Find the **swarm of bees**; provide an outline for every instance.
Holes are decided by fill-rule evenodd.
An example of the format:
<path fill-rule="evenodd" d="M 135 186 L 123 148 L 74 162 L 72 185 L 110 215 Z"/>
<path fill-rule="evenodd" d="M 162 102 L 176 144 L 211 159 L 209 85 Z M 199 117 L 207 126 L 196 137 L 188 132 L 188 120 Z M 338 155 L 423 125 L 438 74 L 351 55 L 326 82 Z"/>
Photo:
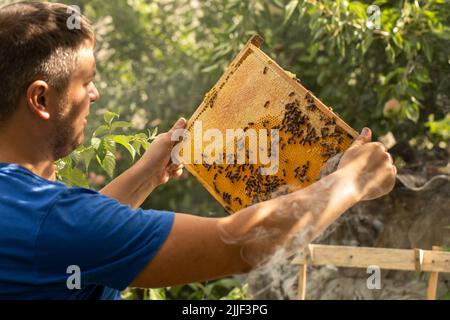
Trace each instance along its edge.
<path fill-rule="evenodd" d="M 212 184 L 214 192 L 221 197 L 227 211 L 232 212 L 234 208 L 242 208 L 263 201 L 271 199 L 274 195 L 279 196 L 290 192 L 291 178 L 296 180 L 299 184 L 304 185 L 313 182 L 315 177 L 310 172 L 311 161 L 307 160 L 301 164 L 292 159 L 292 166 L 288 158 L 283 160 L 277 175 L 261 175 L 259 164 L 237 164 L 236 159 L 233 164 L 205 163 L 201 164 L 206 172 L 212 172 Z M 244 132 L 251 128 L 259 127 L 271 129 L 276 128 L 281 132 L 278 144 L 282 152 L 285 148 L 320 146 L 322 161 L 324 162 L 343 150 L 341 146 L 345 139 L 352 139 L 352 135 L 347 135 L 336 123 L 336 117 L 327 117 L 322 113 L 319 118 L 323 124 L 319 131 L 312 124 L 310 118 L 311 114 L 319 111 L 312 97 L 308 91 L 303 98 L 306 104 L 302 105 L 295 92 L 291 92 L 287 95 L 289 100 L 285 105 L 281 123 L 277 124 L 267 119 L 262 119 L 260 123 L 249 121 L 244 128 Z M 241 185 L 244 190 L 244 196 L 232 194 L 233 186 Z M 241 151 L 245 144 L 241 142 L 237 144 L 237 150 Z M 219 163 L 226 163 L 225 156 L 220 155 L 223 160 Z M 267 101 L 263 107 L 267 108 L 271 101 Z M 246 150 L 246 156 L 249 160 L 249 150 Z M 227 186 L 225 190 L 218 186 Z"/>

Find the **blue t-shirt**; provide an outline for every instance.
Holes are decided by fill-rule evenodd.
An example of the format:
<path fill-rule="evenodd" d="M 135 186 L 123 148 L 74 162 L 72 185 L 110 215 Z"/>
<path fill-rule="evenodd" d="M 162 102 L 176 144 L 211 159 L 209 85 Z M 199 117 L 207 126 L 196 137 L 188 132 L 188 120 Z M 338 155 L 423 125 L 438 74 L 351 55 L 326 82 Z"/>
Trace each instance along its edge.
<path fill-rule="evenodd" d="M 133 209 L 95 191 L 82 188 L 69 188 L 63 183 L 49 181 L 16 164 L 0 163 L 0 299 L 120 299 L 120 291 L 124 290 L 144 268 L 160 248 L 168 236 L 173 224 L 174 212 Z M 73 288 L 77 286 L 78 278 L 81 282 L 81 289 Z"/>

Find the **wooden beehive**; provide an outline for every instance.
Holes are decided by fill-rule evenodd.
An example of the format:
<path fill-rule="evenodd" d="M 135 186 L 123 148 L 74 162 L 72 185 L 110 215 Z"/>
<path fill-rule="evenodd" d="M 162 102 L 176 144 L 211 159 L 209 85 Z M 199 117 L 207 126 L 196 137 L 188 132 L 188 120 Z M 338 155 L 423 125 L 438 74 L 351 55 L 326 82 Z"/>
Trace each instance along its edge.
<path fill-rule="evenodd" d="M 195 122 L 201 121 L 203 133 L 208 129 L 217 129 L 226 137 L 226 129 L 235 129 L 242 128 L 245 133 L 249 129 L 269 129 L 279 129 L 278 159 L 278 167 L 275 174 L 262 175 L 259 168 L 264 167 L 260 162 L 249 164 L 249 150 L 245 150 L 246 164 L 236 164 L 236 156 L 235 162 L 230 164 L 207 161 L 194 162 L 195 143 L 187 144 L 183 142 L 183 157 L 191 150 L 191 162 L 185 166 L 229 213 L 235 212 L 252 204 L 301 189 L 316 181 L 320 171 L 326 161 L 331 157 L 346 150 L 357 135 L 356 131 L 351 128 L 310 92 L 302 86 L 295 77 L 284 70 L 260 49 L 262 39 L 258 36 L 253 36 L 234 59 L 216 84 L 205 96 L 204 100 L 188 122 L 187 129 L 193 138 Z M 222 153 L 216 156 L 226 162 L 226 143 Z"/>

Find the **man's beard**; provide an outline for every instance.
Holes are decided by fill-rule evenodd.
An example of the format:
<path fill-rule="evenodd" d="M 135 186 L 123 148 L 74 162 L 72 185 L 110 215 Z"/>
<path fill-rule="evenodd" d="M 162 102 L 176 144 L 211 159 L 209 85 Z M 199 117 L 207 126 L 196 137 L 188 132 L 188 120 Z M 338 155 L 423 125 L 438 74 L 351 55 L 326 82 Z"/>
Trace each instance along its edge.
<path fill-rule="evenodd" d="M 80 145 L 80 143 L 77 136 L 75 136 L 74 123 L 75 119 L 72 115 L 70 111 L 68 113 L 64 111 L 69 107 L 68 100 L 66 96 L 64 96 L 61 101 L 60 105 L 58 107 L 57 117 L 55 119 L 53 132 L 52 137 L 51 148 L 53 156 L 55 160 L 63 158 L 70 154 L 74 150 Z"/>

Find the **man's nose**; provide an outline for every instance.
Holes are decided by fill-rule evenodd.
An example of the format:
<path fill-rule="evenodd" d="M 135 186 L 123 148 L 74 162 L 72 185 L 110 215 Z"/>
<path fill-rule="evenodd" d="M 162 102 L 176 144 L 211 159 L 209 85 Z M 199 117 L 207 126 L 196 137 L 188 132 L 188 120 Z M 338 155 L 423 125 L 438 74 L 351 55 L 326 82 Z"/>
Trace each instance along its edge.
<path fill-rule="evenodd" d="M 93 86 L 92 90 L 90 94 L 90 99 L 91 103 L 95 103 L 97 101 L 101 98 L 100 94 L 96 86 L 95 85 L 94 83 Z"/>

